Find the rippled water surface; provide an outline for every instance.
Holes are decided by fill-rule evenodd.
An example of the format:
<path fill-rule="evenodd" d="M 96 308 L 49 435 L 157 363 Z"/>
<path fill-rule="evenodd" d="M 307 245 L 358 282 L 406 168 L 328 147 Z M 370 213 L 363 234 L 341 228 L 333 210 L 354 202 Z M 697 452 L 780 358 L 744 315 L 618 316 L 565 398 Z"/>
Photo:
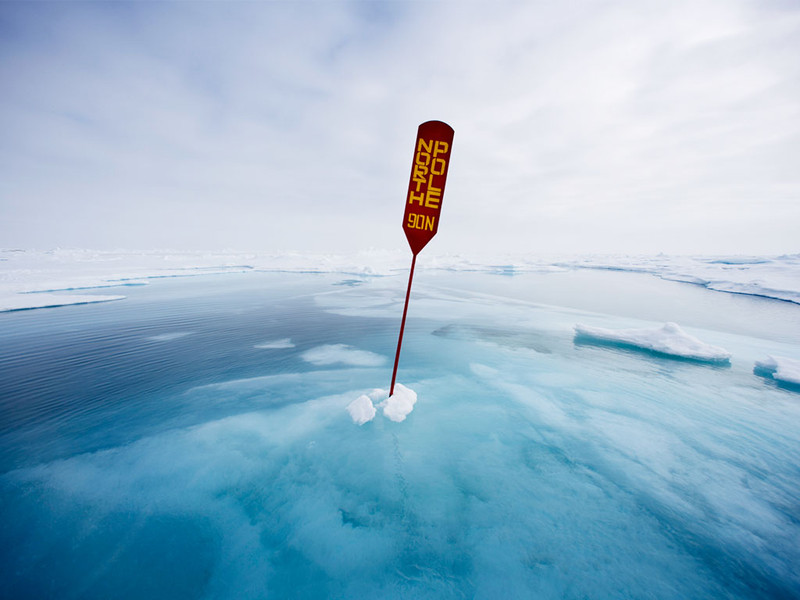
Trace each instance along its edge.
<path fill-rule="evenodd" d="M 398 380 L 418 392 L 418 402 L 406 420 L 397 424 L 381 415 L 359 427 L 345 409 L 360 394 L 389 383 L 406 278 L 363 278 L 341 275 L 255 273 L 155 280 L 148 286 L 125 288 L 125 301 L 0 314 L 0 597 L 21 598 L 800 598 L 800 391 L 753 373 L 753 363 L 771 353 L 800 359 L 800 305 L 727 294 L 632 273 L 572 272 L 512 276 L 421 272 L 415 285 Z M 734 354 L 729 365 L 710 366 L 621 348 L 575 343 L 575 323 L 608 327 L 650 327 L 675 320 L 689 332 Z"/>

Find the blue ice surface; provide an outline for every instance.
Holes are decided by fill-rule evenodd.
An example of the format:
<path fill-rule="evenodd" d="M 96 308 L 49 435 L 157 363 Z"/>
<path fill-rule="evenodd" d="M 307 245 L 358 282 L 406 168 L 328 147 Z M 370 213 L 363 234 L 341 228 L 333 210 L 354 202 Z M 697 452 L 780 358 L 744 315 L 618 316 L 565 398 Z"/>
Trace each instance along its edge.
<path fill-rule="evenodd" d="M 503 275 L 420 273 L 415 283 L 398 379 L 419 393 L 415 410 L 400 424 L 380 416 L 360 427 L 352 423 L 345 406 L 363 392 L 388 385 L 405 285 L 404 277 L 355 280 L 350 276 L 251 273 L 154 282 L 117 303 L 0 314 L 0 598 L 800 598 L 800 395 L 753 374 L 753 362 L 770 353 L 800 357 L 800 306 L 730 295 L 625 272 Z M 575 344 L 572 327 L 577 321 L 604 327 L 641 326 L 675 320 L 698 337 L 734 353 L 727 368 L 671 360 L 621 349 Z M 302 358 L 309 349 L 339 344 L 387 357 L 384 366 L 364 367 L 343 362 L 318 366 Z M 290 338 L 295 347 L 258 349 L 259 343 Z"/>

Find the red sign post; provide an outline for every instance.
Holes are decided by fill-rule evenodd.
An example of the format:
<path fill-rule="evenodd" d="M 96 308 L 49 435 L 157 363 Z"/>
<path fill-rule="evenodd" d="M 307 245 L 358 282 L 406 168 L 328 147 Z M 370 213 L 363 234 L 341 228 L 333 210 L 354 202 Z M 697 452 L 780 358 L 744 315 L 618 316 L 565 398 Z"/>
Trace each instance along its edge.
<path fill-rule="evenodd" d="M 440 121 L 429 121 L 419 125 L 415 146 L 410 179 L 405 205 L 403 227 L 413 255 L 395 359 L 389 396 L 393 394 L 416 259 L 417 255 L 438 232 L 439 220 L 450 159 L 454 130 L 448 125 Z"/>

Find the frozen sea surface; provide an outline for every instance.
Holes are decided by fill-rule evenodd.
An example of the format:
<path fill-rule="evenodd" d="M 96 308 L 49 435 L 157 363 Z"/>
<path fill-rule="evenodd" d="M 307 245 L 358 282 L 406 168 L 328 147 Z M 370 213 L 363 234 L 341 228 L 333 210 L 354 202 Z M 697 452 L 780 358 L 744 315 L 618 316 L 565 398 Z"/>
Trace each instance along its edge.
<path fill-rule="evenodd" d="M 588 270 L 564 273 L 504 275 L 422 272 L 415 283 L 398 379 L 418 395 L 412 411 L 399 423 L 380 414 L 358 426 L 347 409 L 355 400 L 388 385 L 406 281 L 404 275 L 377 279 L 329 274 L 233 274 L 162 280 L 126 291 L 126 301 L 0 314 L 0 597 L 7 598 L 749 598 L 800 598 L 800 392 L 754 372 L 754 364 L 768 355 L 800 359 L 800 305 L 725 293 L 633 273 Z M 666 322 L 677 322 L 687 333 L 732 353 L 728 365 L 701 364 L 630 348 L 581 343 L 574 335 L 575 323 L 610 329 L 654 328 Z"/>

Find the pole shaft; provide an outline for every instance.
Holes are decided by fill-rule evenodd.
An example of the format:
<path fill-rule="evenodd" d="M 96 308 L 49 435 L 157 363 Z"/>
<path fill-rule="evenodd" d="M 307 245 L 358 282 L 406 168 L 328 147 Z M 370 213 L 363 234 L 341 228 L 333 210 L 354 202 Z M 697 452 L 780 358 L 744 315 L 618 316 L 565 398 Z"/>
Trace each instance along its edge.
<path fill-rule="evenodd" d="M 401 348 L 409 301 L 417 254 L 413 254 L 405 302 L 395 357 L 389 396 L 393 396 Z"/>

